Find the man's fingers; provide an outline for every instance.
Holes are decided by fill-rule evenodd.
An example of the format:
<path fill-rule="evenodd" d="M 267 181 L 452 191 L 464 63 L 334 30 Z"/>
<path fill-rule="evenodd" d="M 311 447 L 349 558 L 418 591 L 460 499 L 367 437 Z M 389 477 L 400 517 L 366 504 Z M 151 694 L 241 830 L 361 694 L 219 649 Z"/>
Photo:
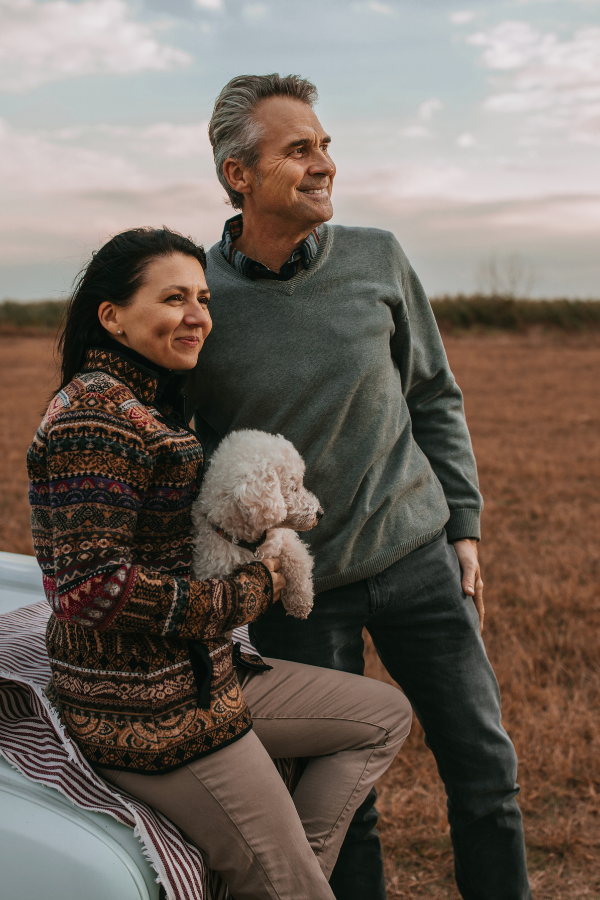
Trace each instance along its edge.
<path fill-rule="evenodd" d="M 474 601 L 478 614 L 481 634 L 483 632 L 484 624 L 485 611 L 483 597 L 483 582 L 479 571 L 476 577 L 475 586 Z"/>
<path fill-rule="evenodd" d="M 484 623 L 485 611 L 482 593 L 482 589 L 481 591 L 477 591 L 473 599 L 475 604 L 479 619 L 480 629 L 482 634 L 484 627 Z M 481 582 L 481 588 L 483 585 Z"/>
<path fill-rule="evenodd" d="M 462 588 L 465 594 L 471 596 L 475 596 L 475 584 L 477 573 L 477 567 L 472 564 L 465 564 L 463 571 Z"/>

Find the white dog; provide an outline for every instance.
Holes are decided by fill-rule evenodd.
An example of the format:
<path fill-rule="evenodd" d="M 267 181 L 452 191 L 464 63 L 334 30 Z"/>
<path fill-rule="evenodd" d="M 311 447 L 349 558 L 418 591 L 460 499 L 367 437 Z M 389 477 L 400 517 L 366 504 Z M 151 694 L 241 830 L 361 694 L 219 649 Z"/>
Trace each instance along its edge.
<path fill-rule="evenodd" d="M 194 578 L 202 580 L 227 576 L 237 567 L 254 559 L 279 558 L 287 584 L 281 598 L 287 613 L 304 620 L 313 607 L 312 560 L 307 547 L 294 532 L 311 530 L 323 514 L 318 499 L 303 486 L 304 462 L 293 444 L 280 435 L 274 435 L 256 430 L 240 430 L 229 434 L 221 443 L 212 458 L 192 510 L 195 531 L 192 569 Z"/>

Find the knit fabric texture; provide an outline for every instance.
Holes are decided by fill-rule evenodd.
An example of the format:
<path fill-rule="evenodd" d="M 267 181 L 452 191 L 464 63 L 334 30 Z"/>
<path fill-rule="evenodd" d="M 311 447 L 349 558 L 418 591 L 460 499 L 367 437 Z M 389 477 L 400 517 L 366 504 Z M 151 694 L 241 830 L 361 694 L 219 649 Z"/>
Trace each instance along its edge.
<path fill-rule="evenodd" d="M 216 244 L 208 253 L 207 279 L 211 292 L 213 328 L 186 389 L 189 404 L 196 410 L 196 421 L 209 455 L 221 438 L 234 429 L 255 428 L 282 434 L 294 443 L 306 462 L 306 486 L 320 498 L 325 514 L 316 529 L 303 535 L 315 556 L 315 589 L 322 591 L 375 575 L 446 527 L 449 539 L 478 538 L 482 499 L 460 391 L 451 372 L 431 307 L 419 280 L 393 234 L 375 229 L 323 225 L 318 253 L 311 265 L 286 282 L 249 280 L 229 265 Z"/>
<path fill-rule="evenodd" d="M 45 592 L 52 611 L 47 628 L 47 647 L 53 679 L 47 691 L 69 734 L 92 764 L 148 774 L 164 773 L 214 751 L 242 736 L 252 725 L 232 661 L 232 644 L 225 633 L 260 616 L 272 603 L 272 577 L 262 562 L 243 566 L 229 579 L 191 582 L 192 531 L 190 510 L 202 472 L 203 450 L 196 436 L 154 408 L 159 378 L 152 371 L 109 349 L 92 349 L 88 354 L 85 369 L 52 400 L 27 455 L 34 550 L 43 573 Z"/>

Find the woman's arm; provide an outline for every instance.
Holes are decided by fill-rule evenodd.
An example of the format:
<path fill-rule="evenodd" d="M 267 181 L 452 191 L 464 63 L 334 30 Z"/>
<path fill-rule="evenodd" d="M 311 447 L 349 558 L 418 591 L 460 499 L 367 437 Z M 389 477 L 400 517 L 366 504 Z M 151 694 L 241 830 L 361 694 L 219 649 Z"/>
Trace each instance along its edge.
<path fill-rule="evenodd" d="M 34 444 L 29 459 L 33 521 L 44 519 L 40 507 L 45 505 L 47 513 L 51 512 L 54 578 L 45 577 L 46 590 L 57 618 L 97 630 L 134 631 L 184 639 L 205 639 L 255 619 L 268 609 L 273 599 L 272 575 L 261 562 L 241 567 L 230 579 L 191 583 L 187 577 L 168 575 L 134 564 L 132 550 L 139 512 L 151 476 L 153 461 L 139 430 L 106 399 L 100 405 L 98 394 L 71 407 L 54 420 L 46 432 L 45 453 L 47 489 L 36 496 Z"/>

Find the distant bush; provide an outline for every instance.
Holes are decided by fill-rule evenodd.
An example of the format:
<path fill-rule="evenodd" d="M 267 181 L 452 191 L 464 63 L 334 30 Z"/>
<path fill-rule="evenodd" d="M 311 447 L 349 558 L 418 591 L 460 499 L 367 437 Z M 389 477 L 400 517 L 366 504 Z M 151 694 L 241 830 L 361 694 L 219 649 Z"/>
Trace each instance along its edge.
<path fill-rule="evenodd" d="M 570 300 L 563 299 L 549 300 L 531 300 L 481 295 L 455 295 L 432 299 L 432 307 L 440 329 L 445 330 L 464 330 L 473 328 L 524 331 L 534 326 L 567 330 L 600 329 L 600 301 Z"/>
<path fill-rule="evenodd" d="M 18 329 L 52 331 L 56 331 L 60 324 L 66 301 L 46 300 L 25 303 L 11 300 L 6 300 L 0 303 L 0 330 L 7 331 Z"/>
<path fill-rule="evenodd" d="M 432 306 L 436 319 L 441 330 L 498 329 L 524 332 L 533 326 L 566 330 L 600 330 L 600 301 L 570 300 L 563 299 L 549 300 L 530 300 L 482 295 L 460 295 L 448 295 L 432 299 Z M 17 330 L 55 332 L 60 324 L 66 301 L 47 300 L 32 302 L 21 302 L 6 300 L 0 303 L 0 332 L 13 332 Z"/>

